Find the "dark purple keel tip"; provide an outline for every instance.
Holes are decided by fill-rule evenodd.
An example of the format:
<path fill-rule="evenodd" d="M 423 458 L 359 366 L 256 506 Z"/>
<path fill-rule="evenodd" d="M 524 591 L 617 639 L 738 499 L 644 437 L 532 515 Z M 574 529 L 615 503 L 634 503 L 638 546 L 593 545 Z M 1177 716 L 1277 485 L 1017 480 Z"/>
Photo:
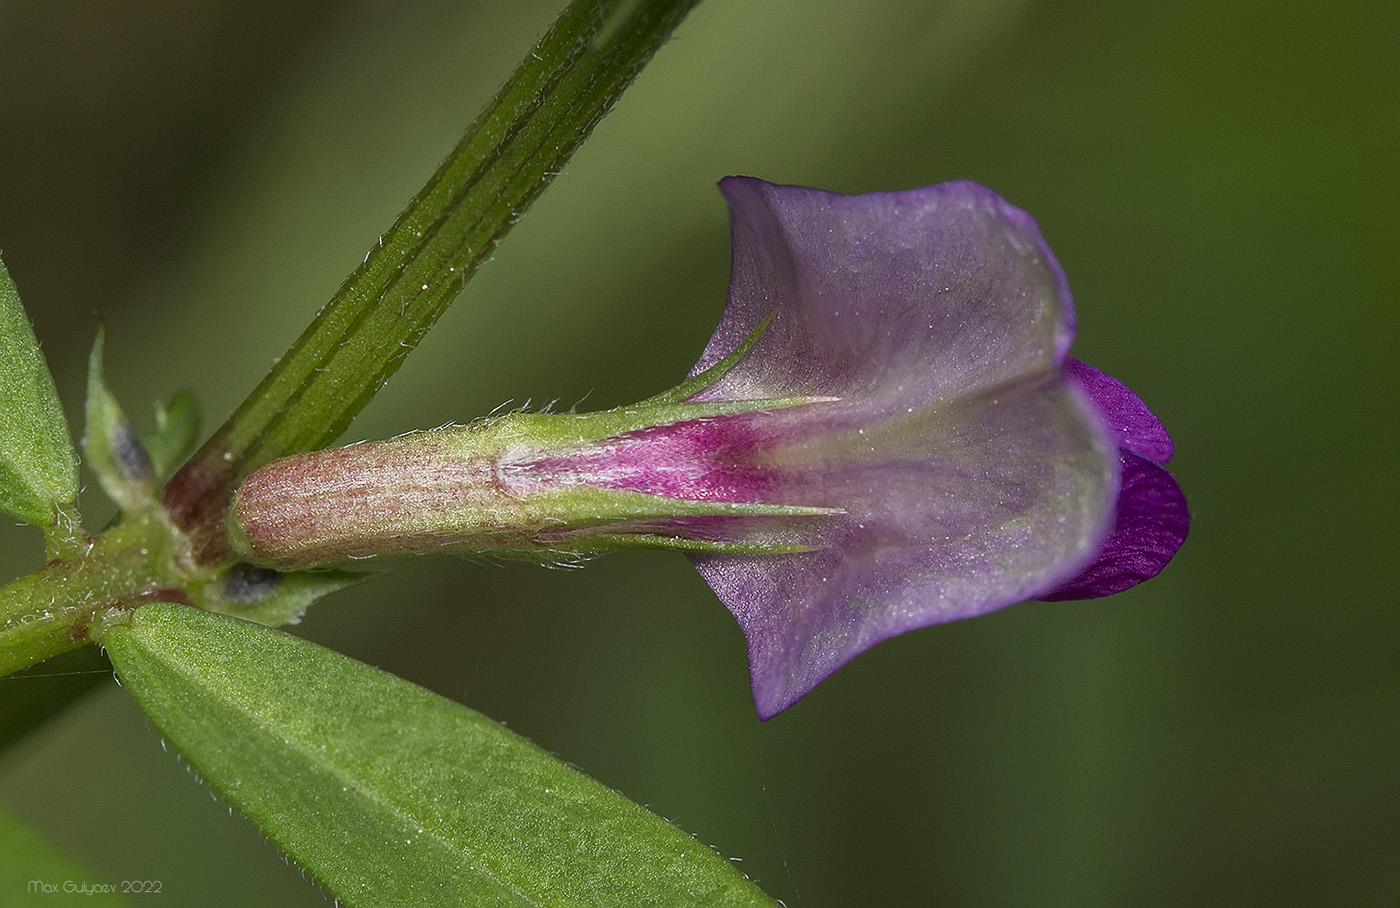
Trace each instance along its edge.
<path fill-rule="evenodd" d="M 1113 529 L 1091 562 L 1080 574 L 1051 592 L 1038 597 L 1042 602 L 1097 598 L 1122 592 L 1156 576 L 1173 559 L 1189 532 L 1190 516 L 1183 491 L 1165 465 L 1173 456 L 1173 443 L 1159 419 L 1131 389 L 1115 378 L 1073 358 L 1066 363 L 1066 372 L 1092 400 L 1119 447 L 1122 470 Z"/>
<path fill-rule="evenodd" d="M 1158 575 L 1173 558 L 1188 534 L 1190 518 L 1184 494 L 1173 476 L 1162 467 L 1125 450 L 1122 454 L 1122 480 L 1116 507 L 1114 528 L 1089 566 L 1070 581 L 1039 597 L 1043 601 L 1059 601 L 1097 598 L 1119 593 Z"/>

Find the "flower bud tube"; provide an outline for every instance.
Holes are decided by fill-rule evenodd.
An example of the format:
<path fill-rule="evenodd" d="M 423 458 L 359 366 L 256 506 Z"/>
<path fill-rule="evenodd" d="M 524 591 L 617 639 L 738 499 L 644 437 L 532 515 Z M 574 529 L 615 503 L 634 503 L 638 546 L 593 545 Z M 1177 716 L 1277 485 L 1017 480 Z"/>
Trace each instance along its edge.
<path fill-rule="evenodd" d="M 553 561 L 611 549 L 643 547 L 724 553 L 789 553 L 803 549 L 804 526 L 839 511 L 830 508 L 766 502 L 761 494 L 774 465 L 760 462 L 768 446 L 742 415 L 821 402 L 790 400 L 720 404 L 662 404 L 580 415 L 513 413 L 472 423 L 279 459 L 251 475 L 239 488 L 230 514 L 233 550 L 247 560 L 285 570 L 320 567 L 379 556 L 455 552 Z"/>

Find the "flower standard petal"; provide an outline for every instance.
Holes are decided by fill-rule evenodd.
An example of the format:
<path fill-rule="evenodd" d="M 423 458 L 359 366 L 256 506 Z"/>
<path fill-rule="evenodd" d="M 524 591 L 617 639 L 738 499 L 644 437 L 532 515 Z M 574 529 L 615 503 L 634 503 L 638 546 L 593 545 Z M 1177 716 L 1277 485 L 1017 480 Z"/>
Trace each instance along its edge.
<path fill-rule="evenodd" d="M 730 177 L 719 184 L 731 210 L 733 261 L 728 300 L 721 322 L 694 371 L 710 366 L 743 341 L 767 315 L 774 317 L 753 350 L 697 397 L 704 400 L 739 399 L 801 394 L 859 397 L 865 416 L 889 407 L 914 407 L 996 386 L 1060 364 L 1073 336 L 1074 315 L 1065 277 L 1031 218 L 986 188 L 964 181 L 909 191 L 850 196 L 801 187 L 779 186 L 750 178 Z"/>
<path fill-rule="evenodd" d="M 756 706 L 765 719 L 790 705 L 841 665 L 876 643 L 906 630 L 981 613 L 1032 598 L 1076 575 L 1097 551 L 1111 519 L 1118 474 L 1117 453 L 1092 406 L 1065 377 L 1061 364 L 1073 334 L 1073 310 L 1063 274 L 1030 217 L 975 183 L 951 183 L 910 192 L 847 196 L 732 177 L 721 184 L 732 213 L 734 261 L 727 311 L 696 372 L 719 360 L 771 312 L 771 323 L 747 355 L 696 398 L 745 399 L 796 393 L 837 397 L 840 401 L 767 415 L 766 429 L 785 440 L 761 455 L 770 464 L 768 500 L 841 509 L 842 515 L 819 524 L 813 551 L 777 556 L 693 556 L 698 569 L 740 623 L 748 642 Z"/>

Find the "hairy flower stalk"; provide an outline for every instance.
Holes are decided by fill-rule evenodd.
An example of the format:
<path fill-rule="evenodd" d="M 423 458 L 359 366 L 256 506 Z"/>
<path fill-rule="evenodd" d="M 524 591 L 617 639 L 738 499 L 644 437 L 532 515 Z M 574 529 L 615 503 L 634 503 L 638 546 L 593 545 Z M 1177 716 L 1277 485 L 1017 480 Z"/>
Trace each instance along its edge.
<path fill-rule="evenodd" d="M 952 183 L 906 192 L 849 196 L 730 177 L 721 183 L 732 217 L 733 270 L 727 307 L 689 381 L 642 404 L 594 414 L 509 414 L 473 424 L 278 460 L 247 478 L 232 507 L 233 547 L 251 561 L 280 568 L 312 567 L 385 554 L 456 550 L 556 560 L 624 546 L 685 550 L 746 633 L 756 706 L 765 719 L 788 707 L 852 657 L 893 634 L 1034 599 L 1086 598 L 1119 592 L 1158 573 L 1179 547 L 1189 526 L 1184 497 L 1166 468 L 1172 443 L 1158 420 L 1125 385 L 1067 356 L 1075 327 L 1065 277 L 1031 218 L 982 186 Z"/>

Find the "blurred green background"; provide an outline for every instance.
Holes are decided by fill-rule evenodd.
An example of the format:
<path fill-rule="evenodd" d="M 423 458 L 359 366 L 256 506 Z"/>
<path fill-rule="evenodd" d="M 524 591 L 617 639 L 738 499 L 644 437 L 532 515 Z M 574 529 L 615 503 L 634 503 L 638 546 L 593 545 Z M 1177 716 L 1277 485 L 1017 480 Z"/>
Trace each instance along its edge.
<path fill-rule="evenodd" d="M 701 350 L 721 311 L 727 279 L 727 221 L 714 181 L 730 172 L 853 192 L 976 178 L 1034 214 L 1070 276 L 1081 320 L 1076 354 L 1131 383 L 1168 423 L 1196 523 L 1180 558 L 1156 581 L 1106 601 L 1020 607 L 892 640 L 856 660 L 789 712 L 763 725 L 752 715 L 742 635 L 681 555 L 616 554 L 575 572 L 449 560 L 423 561 L 316 606 L 296 631 L 478 708 L 715 846 L 789 906 L 1393 905 L 1400 901 L 1400 613 L 1395 592 L 1400 234 L 1400 8 L 1391 0 L 1318 3 L 1236 0 L 1127 4 L 1106 0 L 959 0 L 857 4 L 835 0 L 706 0 L 348 435 L 374 438 L 483 414 L 505 401 L 610 407 L 673 385 Z M 34 320 L 75 426 L 95 309 L 106 324 L 110 382 L 134 414 L 180 387 L 197 391 L 211 429 L 251 387 L 363 255 L 560 6 L 551 2 L 0 2 L 0 246 Z M 101 879 L 161 879 L 163 905 L 326 905 L 329 901 L 189 774 L 120 689 L 104 688 L 0 756 L 0 803 L 84 859 Z M 32 569 L 42 556 L 34 532 L 0 526 L 3 576 Z M 95 490 L 84 499 L 95 524 L 107 514 Z"/>

